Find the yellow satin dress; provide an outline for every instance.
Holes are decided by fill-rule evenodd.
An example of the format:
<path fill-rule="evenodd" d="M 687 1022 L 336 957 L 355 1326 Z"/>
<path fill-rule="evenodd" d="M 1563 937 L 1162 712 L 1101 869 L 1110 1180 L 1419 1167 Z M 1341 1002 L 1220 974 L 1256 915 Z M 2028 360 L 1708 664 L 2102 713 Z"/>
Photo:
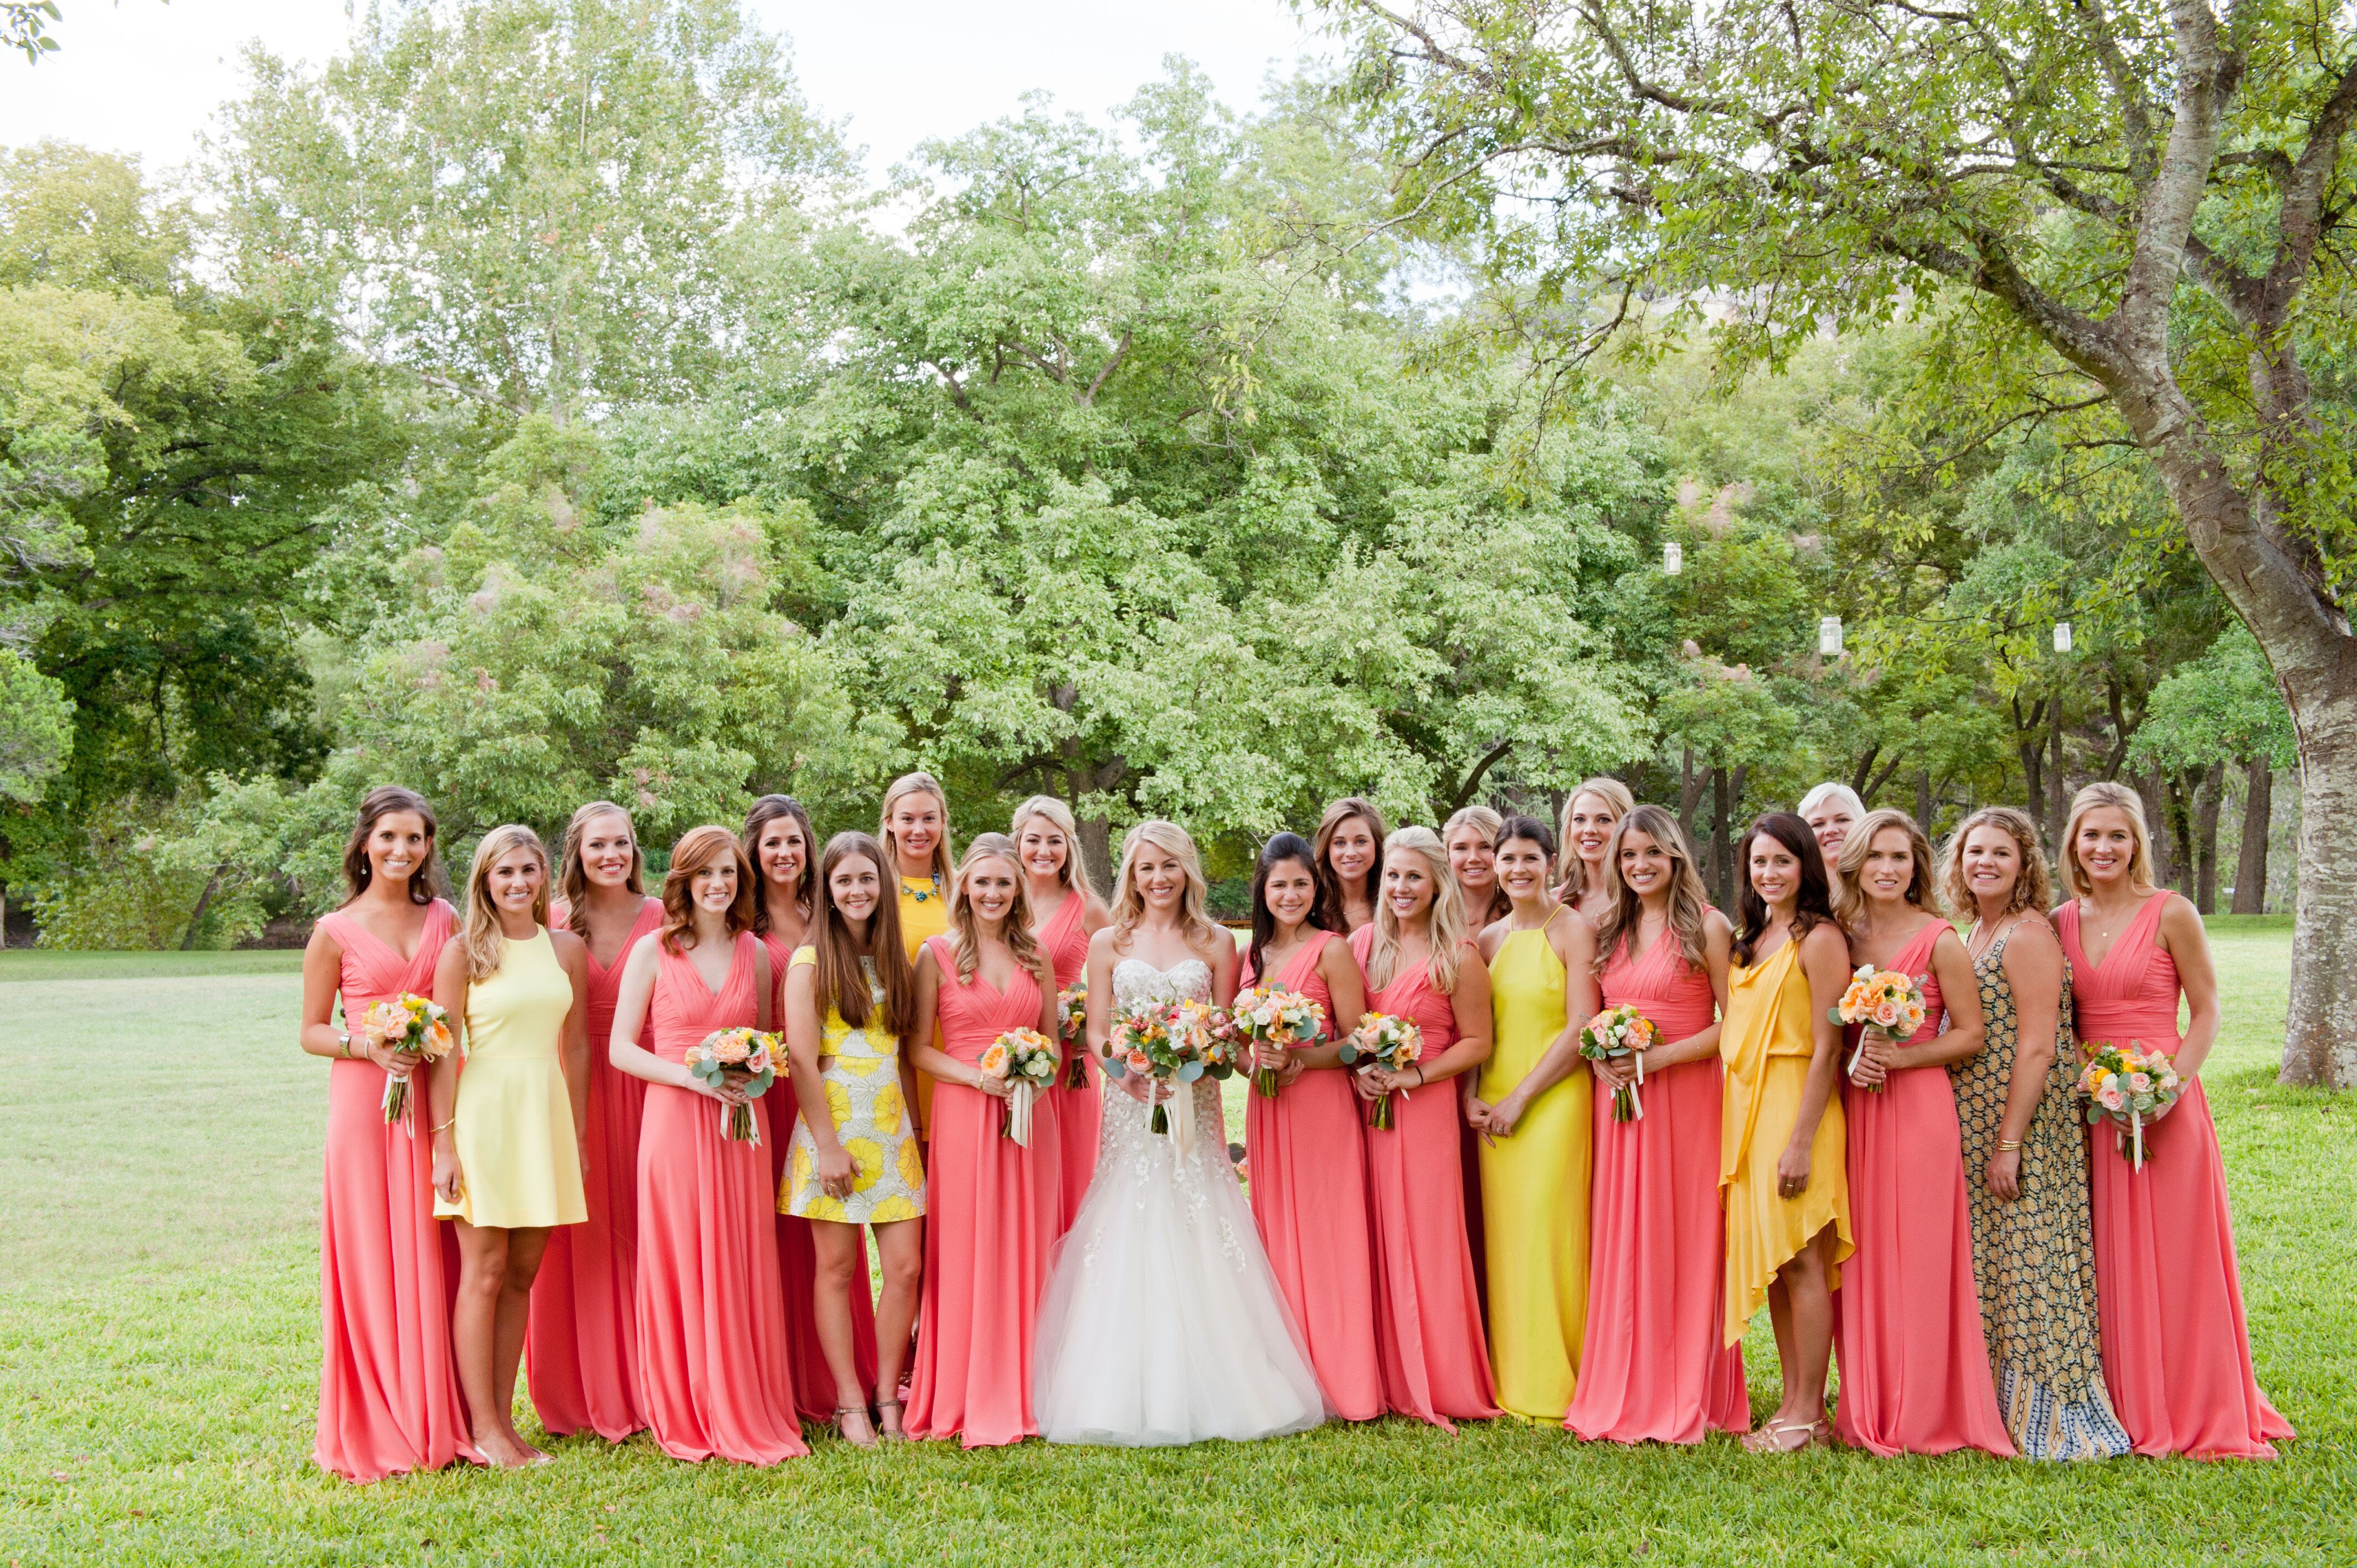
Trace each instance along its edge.
<path fill-rule="evenodd" d="M 1561 1423 L 1572 1400 L 1583 1339 L 1587 1292 L 1593 1077 L 1582 1059 L 1566 1078 L 1534 1100 L 1510 1137 L 1479 1143 L 1491 1356 L 1499 1404 L 1512 1414 L 1551 1423 Z M 1492 1105 L 1526 1077 L 1567 1024 L 1567 973 L 1543 929 L 1509 931 L 1490 965 L 1496 1046 L 1480 1071 L 1476 1093 Z"/>
<path fill-rule="evenodd" d="M 898 877 L 899 922 L 903 944 L 912 965 L 923 942 L 948 930 L 950 919 L 946 884 L 930 876 L 911 878 L 904 875 Z M 917 1088 L 916 1127 L 919 1139 L 929 1139 L 934 1079 L 920 1069 L 914 1074 Z M 937 1026 L 933 1045 L 939 1050 L 944 1042 Z"/>
<path fill-rule="evenodd" d="M 1738 1343 L 1779 1270 L 1829 1224 L 1835 1228 L 1835 1267 L 1828 1272 L 1828 1288 L 1839 1286 L 1838 1264 L 1855 1252 L 1846 1172 L 1846 1124 L 1838 1091 L 1830 1095 L 1811 1143 L 1811 1179 L 1798 1198 L 1785 1199 L 1778 1192 L 1777 1166 L 1797 1121 L 1813 1048 L 1813 1004 L 1797 940 L 1789 940 L 1760 965 L 1731 967 L 1719 1047 L 1726 1068 L 1720 1186 L 1727 1235 L 1723 1337 L 1727 1346 Z"/>
<path fill-rule="evenodd" d="M 436 1197 L 435 1214 L 486 1228 L 531 1229 L 583 1223 L 587 1219 L 577 1137 L 560 1050 L 564 1025 L 573 1004 L 573 984 L 545 929 L 526 940 L 502 940 L 500 968 L 468 986 L 464 1025 L 464 1053 L 454 1106 L 452 1133 L 462 1181 L 456 1203 Z"/>

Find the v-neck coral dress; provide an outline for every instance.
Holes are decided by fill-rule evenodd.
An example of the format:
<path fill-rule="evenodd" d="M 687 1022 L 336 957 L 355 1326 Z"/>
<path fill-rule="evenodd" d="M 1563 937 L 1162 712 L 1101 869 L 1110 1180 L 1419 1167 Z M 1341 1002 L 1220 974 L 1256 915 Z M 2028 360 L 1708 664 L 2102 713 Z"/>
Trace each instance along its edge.
<path fill-rule="evenodd" d="M 1083 1077 L 1082 1087 L 1066 1088 L 1073 1064 L 1069 1062 L 1048 1098 L 1055 1105 L 1060 1177 L 1057 1236 L 1060 1237 L 1077 1214 L 1095 1169 L 1103 1113 L 1103 1070 L 1093 1055 L 1082 1048 L 1077 1065 Z M 1086 894 L 1074 888 L 1036 934 L 1037 943 L 1049 958 L 1060 993 L 1080 981 L 1085 970 L 1089 939 L 1085 927 Z"/>

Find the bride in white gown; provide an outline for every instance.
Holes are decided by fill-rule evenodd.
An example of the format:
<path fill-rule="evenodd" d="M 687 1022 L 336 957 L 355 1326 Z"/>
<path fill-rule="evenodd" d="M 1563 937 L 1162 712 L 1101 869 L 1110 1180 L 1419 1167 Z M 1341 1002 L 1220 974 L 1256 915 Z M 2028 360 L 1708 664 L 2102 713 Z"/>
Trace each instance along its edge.
<path fill-rule="evenodd" d="M 1328 1410 L 1227 1155 L 1219 1085 L 1207 1078 L 1178 1091 L 1194 1095 L 1192 1149 L 1180 1156 L 1181 1118 L 1167 1134 L 1149 1131 L 1150 1098 L 1137 1078 L 1109 1080 L 1096 1166 L 1084 1202 L 1056 1255 L 1039 1314 L 1034 1355 L 1034 1416 L 1049 1442 L 1137 1446 L 1256 1438 L 1303 1431 L 1324 1422 Z M 1113 925 L 1092 938 L 1087 966 L 1089 1042 L 1102 1051 L 1119 1007 L 1185 998 L 1226 1000 L 1234 994 L 1237 958 L 1232 940 L 1202 914 L 1206 890 L 1193 843 L 1175 823 L 1143 822 L 1125 838 Z"/>

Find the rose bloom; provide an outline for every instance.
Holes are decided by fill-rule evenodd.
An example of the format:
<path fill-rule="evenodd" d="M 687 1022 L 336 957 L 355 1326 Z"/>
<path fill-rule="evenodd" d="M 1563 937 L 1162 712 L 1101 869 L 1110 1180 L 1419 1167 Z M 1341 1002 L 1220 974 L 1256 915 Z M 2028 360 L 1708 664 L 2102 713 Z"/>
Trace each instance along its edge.
<path fill-rule="evenodd" d="M 2130 1074 L 2128 1079 L 2129 1088 L 2134 1093 L 2142 1094 L 2147 1092 L 2152 1089 L 2152 1080 L 2147 1072 L 2138 1071 Z"/>
<path fill-rule="evenodd" d="M 2107 1079 L 2096 1095 L 2097 1101 L 2106 1109 L 2115 1112 L 2125 1107 L 2126 1098 L 2118 1087 L 2115 1080 Z"/>
<path fill-rule="evenodd" d="M 1150 1057 L 1141 1049 L 1132 1048 L 1125 1052 L 1125 1063 L 1131 1070 L 1142 1073 L 1149 1071 L 1152 1065 Z"/>
<path fill-rule="evenodd" d="M 749 1054 L 749 1049 L 745 1035 L 732 1031 L 722 1036 L 715 1048 L 716 1058 L 722 1063 L 733 1065 L 744 1062 Z"/>
<path fill-rule="evenodd" d="M 1009 1057 L 1008 1049 L 1002 1044 L 994 1042 L 983 1054 L 978 1064 L 980 1070 L 987 1076 L 1004 1076 Z"/>

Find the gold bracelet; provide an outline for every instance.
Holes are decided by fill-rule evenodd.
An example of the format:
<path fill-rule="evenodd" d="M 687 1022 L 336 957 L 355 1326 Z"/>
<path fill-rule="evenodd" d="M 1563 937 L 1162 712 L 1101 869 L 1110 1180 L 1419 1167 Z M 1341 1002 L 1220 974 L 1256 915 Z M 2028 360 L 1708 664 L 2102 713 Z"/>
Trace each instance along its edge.
<path fill-rule="evenodd" d="M 452 1118 L 440 1124 L 432 1127 L 431 1132 L 437 1134 L 452 1128 L 455 1124 L 455 1111 Z"/>
<path fill-rule="evenodd" d="M 2023 1143 L 2019 1141 L 2010 1141 L 2000 1138 L 1996 1144 L 1997 1152 L 2019 1152 L 2024 1146 Z"/>

